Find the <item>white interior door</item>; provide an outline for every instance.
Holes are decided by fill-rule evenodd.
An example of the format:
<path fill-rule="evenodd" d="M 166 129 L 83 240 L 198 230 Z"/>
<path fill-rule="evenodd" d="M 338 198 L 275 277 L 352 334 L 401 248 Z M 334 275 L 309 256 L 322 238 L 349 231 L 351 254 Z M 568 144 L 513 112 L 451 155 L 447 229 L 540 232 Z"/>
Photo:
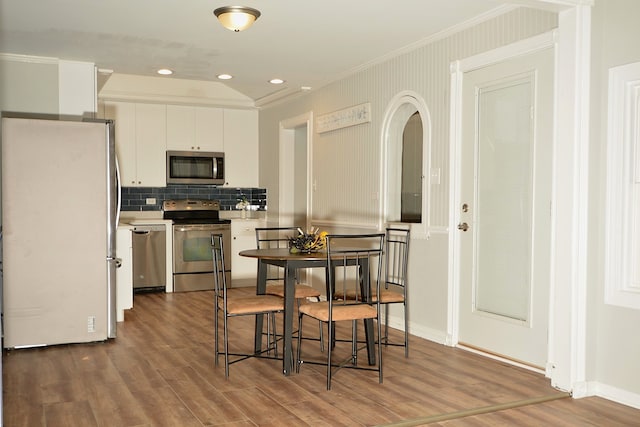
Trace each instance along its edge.
<path fill-rule="evenodd" d="M 553 125 L 553 49 L 547 49 L 539 52 L 507 60 L 498 64 L 465 73 L 463 77 L 461 185 L 460 226 L 460 270 L 459 343 L 540 368 L 546 366 L 550 268 L 550 219 Z"/>

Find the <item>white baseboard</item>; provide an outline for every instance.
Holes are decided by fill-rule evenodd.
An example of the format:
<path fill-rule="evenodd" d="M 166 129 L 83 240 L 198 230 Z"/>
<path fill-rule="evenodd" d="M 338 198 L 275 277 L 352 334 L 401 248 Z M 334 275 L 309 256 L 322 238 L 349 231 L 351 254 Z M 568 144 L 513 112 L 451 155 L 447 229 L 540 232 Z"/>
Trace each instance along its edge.
<path fill-rule="evenodd" d="M 638 409 L 640 409 L 640 394 L 630 392 L 619 388 L 593 381 L 594 382 L 587 382 L 587 388 L 579 388 L 585 392 L 576 394 L 575 389 L 572 396 L 575 398 L 579 398 L 592 396 L 596 396 Z"/>
<path fill-rule="evenodd" d="M 412 324 L 413 323 L 409 322 L 409 333 L 420 338 L 426 339 L 440 344 L 447 345 L 447 334 L 441 331 Z M 404 321 L 403 317 L 393 316 L 389 316 L 389 327 L 403 331 L 404 331 Z"/>
<path fill-rule="evenodd" d="M 583 382 L 574 385 L 572 392 L 572 397 L 577 399 L 586 397 L 595 396 L 638 409 L 640 409 L 640 394 L 632 392 L 595 381 Z M 444 345 L 449 345 L 447 334 L 441 331 L 416 325 L 409 323 L 409 334 Z M 396 329 L 403 330 L 403 317 L 389 316 L 389 326 Z"/>

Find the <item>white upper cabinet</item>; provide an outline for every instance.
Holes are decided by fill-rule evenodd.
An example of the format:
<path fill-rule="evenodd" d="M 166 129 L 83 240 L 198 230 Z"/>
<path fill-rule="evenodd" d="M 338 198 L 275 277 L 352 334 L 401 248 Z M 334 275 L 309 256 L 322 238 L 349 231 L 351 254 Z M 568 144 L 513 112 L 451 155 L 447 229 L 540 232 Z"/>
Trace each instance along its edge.
<path fill-rule="evenodd" d="M 258 112 L 255 110 L 240 110 L 224 109 L 224 141 L 225 163 L 225 177 L 226 185 L 233 187 L 258 187 Z"/>
<path fill-rule="evenodd" d="M 200 149 L 204 151 L 220 152 L 224 151 L 223 113 L 223 109 L 219 108 L 195 107 L 195 143 L 196 149 Z"/>
<path fill-rule="evenodd" d="M 116 150 L 118 158 L 122 186 L 127 187 L 166 187 L 166 106 L 159 104 L 149 104 L 122 102 L 105 102 L 104 108 L 105 117 L 115 121 Z"/>
<path fill-rule="evenodd" d="M 223 109 L 217 108 L 174 105 L 166 105 L 166 125 L 167 149 L 171 150 L 192 151 L 208 151 L 219 152 L 224 150 L 223 121 Z"/>
<path fill-rule="evenodd" d="M 167 117 L 166 122 L 166 138 L 168 150 L 194 150 L 195 138 L 195 121 L 193 107 L 187 106 L 171 105 L 167 105 L 166 108 Z"/>
<path fill-rule="evenodd" d="M 115 135 L 116 153 L 118 162 L 121 185 L 126 187 L 134 185 L 137 180 L 136 151 L 135 138 L 135 103 L 111 102 L 104 102 L 104 117 L 115 121 Z"/>
<path fill-rule="evenodd" d="M 112 101 L 104 101 L 104 117 L 116 120 L 116 148 L 119 162 L 122 185 L 126 187 L 166 187 L 166 150 L 187 151 L 225 152 L 225 187 L 258 187 L 258 110 L 228 109 L 198 106 L 173 105 Z"/>
<path fill-rule="evenodd" d="M 159 104 L 144 104 L 136 103 L 136 143 L 137 185 L 148 187 L 166 187 L 166 106 Z"/>

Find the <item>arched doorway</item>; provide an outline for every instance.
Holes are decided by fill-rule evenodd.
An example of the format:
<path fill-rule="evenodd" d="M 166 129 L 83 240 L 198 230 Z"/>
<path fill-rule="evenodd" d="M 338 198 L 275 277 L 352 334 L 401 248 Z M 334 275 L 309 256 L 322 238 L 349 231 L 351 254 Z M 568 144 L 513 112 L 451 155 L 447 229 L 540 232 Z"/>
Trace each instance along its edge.
<path fill-rule="evenodd" d="M 427 238 L 429 223 L 430 179 L 429 175 L 431 151 L 431 121 L 429 112 L 423 99 L 417 93 L 406 91 L 398 94 L 390 102 L 385 112 L 382 130 L 380 201 L 380 213 L 379 228 L 383 228 L 388 223 L 405 221 L 411 224 L 412 234 L 415 238 Z"/>

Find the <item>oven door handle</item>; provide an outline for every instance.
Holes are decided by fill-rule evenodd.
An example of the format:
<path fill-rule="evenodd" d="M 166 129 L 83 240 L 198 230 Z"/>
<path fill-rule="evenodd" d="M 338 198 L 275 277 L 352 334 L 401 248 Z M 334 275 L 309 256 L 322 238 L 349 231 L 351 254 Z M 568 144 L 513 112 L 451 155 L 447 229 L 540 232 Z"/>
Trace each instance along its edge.
<path fill-rule="evenodd" d="M 210 231 L 210 232 L 231 230 L 229 225 L 174 225 L 174 229 L 181 232 L 196 231 Z"/>

